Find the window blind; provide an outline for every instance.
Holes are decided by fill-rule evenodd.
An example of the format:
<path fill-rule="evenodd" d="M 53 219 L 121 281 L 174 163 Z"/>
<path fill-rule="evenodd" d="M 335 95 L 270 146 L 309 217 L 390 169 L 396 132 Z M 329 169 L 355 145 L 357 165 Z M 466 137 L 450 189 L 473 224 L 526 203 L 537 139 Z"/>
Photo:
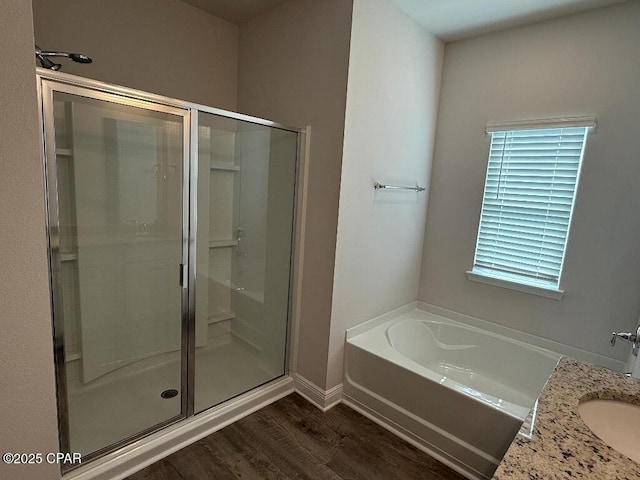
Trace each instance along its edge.
<path fill-rule="evenodd" d="M 584 126 L 569 126 L 558 128 L 538 128 L 496 131 L 492 132 L 487 172 L 473 269 L 473 273 L 495 277 L 530 285 L 558 289 L 576 189 L 588 128 Z"/>

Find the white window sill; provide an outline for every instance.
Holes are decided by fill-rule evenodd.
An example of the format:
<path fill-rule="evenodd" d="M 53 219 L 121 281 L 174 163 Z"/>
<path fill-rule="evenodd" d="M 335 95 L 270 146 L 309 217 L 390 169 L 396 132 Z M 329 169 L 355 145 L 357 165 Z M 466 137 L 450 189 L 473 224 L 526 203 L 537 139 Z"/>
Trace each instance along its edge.
<path fill-rule="evenodd" d="M 564 290 L 547 288 L 523 284 L 503 279 L 480 274 L 471 271 L 467 271 L 466 274 L 469 280 L 518 291 L 548 298 L 559 300 L 563 297 Z"/>

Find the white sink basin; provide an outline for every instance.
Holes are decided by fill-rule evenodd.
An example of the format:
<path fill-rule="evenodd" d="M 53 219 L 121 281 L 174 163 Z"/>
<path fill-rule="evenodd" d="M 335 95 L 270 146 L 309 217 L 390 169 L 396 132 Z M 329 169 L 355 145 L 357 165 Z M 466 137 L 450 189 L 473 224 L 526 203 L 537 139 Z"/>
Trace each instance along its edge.
<path fill-rule="evenodd" d="M 640 405 L 636 405 L 622 401 L 593 399 L 580 403 L 578 410 L 583 420 L 591 430 L 595 434 L 609 446 L 640 464 Z"/>

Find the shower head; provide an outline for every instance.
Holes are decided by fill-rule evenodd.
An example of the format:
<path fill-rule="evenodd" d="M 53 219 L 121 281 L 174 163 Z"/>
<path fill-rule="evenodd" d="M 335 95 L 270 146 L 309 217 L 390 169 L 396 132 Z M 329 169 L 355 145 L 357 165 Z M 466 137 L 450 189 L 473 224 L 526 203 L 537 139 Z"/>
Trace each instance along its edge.
<path fill-rule="evenodd" d="M 72 53 L 68 55 L 74 62 L 79 63 L 87 64 L 92 63 L 92 59 L 89 57 L 83 54 L 76 53 Z"/>
<path fill-rule="evenodd" d="M 63 65 L 52 62 L 48 57 L 61 57 L 68 58 L 77 63 L 87 64 L 92 63 L 92 59 L 84 54 L 76 53 L 43 51 L 35 44 L 35 54 L 36 58 L 40 63 L 43 68 L 54 70 L 59 70 Z"/>

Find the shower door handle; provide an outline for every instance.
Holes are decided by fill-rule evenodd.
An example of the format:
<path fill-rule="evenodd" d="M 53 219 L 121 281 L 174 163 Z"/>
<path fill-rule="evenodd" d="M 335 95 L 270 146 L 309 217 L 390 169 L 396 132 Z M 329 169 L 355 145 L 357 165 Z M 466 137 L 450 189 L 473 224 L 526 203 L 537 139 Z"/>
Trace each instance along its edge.
<path fill-rule="evenodd" d="M 186 281 L 186 276 L 187 278 L 186 271 L 186 265 L 181 263 L 179 266 L 179 283 L 182 288 L 187 288 Z"/>

